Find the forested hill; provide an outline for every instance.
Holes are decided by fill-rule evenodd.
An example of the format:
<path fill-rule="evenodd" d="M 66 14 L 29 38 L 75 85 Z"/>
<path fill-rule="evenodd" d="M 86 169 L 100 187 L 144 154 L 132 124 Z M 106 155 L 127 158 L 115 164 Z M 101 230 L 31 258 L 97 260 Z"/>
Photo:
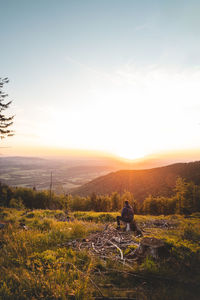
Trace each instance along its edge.
<path fill-rule="evenodd" d="M 192 181 L 196 184 L 200 184 L 200 160 L 195 162 L 185 163 L 179 163 L 157 168 L 141 170 L 123 170 L 115 172 L 110 173 L 107 175 L 99 177 L 80 187 L 72 191 L 72 195 L 77 195 L 84 196 L 91 195 L 93 192 L 100 195 L 106 194 L 110 194 L 113 192 L 117 192 L 122 193 L 126 190 L 132 192 L 136 200 L 142 201 L 150 194 L 154 196 L 170 196 L 173 194 L 176 181 L 177 177 L 181 177 L 186 179 L 186 181 Z"/>

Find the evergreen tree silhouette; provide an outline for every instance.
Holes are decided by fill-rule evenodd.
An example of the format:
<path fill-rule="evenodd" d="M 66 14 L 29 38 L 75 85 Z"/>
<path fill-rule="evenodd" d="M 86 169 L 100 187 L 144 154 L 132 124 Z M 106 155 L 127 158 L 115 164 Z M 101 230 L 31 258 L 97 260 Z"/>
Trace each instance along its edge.
<path fill-rule="evenodd" d="M 13 130 L 10 130 L 9 127 L 13 124 L 13 120 L 14 116 L 6 116 L 4 113 L 5 110 L 10 107 L 9 106 L 13 102 L 11 101 L 6 102 L 6 98 L 8 97 L 8 94 L 4 93 L 3 90 L 4 84 L 8 83 L 9 82 L 8 78 L 0 78 L 0 138 L 2 139 L 8 136 L 13 136 L 14 134 Z"/>

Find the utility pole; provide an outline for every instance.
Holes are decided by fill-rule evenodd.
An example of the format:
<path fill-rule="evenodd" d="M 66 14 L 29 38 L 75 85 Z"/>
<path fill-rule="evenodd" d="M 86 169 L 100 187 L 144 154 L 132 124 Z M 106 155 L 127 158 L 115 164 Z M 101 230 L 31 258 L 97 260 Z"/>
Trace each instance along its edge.
<path fill-rule="evenodd" d="M 51 171 L 50 184 L 50 203 L 51 205 L 52 195 L 52 173 Z"/>

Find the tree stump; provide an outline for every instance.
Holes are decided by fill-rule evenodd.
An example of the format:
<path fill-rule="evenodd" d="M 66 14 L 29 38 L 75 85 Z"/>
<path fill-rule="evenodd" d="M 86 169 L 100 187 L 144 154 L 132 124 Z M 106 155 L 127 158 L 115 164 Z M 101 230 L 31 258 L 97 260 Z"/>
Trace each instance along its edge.
<path fill-rule="evenodd" d="M 146 237 L 141 240 L 139 245 L 135 252 L 136 255 L 142 257 L 151 256 L 156 259 L 163 257 L 167 257 L 169 254 L 169 248 L 165 245 L 164 241 L 153 237 Z"/>

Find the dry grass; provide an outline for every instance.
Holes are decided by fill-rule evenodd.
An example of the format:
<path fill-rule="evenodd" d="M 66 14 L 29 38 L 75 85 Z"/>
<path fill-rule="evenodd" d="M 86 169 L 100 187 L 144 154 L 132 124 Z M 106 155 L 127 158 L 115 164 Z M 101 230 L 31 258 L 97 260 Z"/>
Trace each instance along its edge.
<path fill-rule="evenodd" d="M 200 245 L 199 241 L 200 233 L 200 219 L 198 215 L 193 215 L 190 219 L 179 216 L 156 217 L 152 216 L 136 216 L 136 220 L 143 229 L 145 235 L 164 239 L 171 250 L 169 258 L 162 260 L 156 261 L 149 257 L 140 262 L 132 262 L 131 268 L 113 259 L 103 260 L 93 256 L 86 250 L 77 251 L 61 245 L 67 241 L 85 238 L 92 232 L 103 229 L 106 223 L 115 221 L 117 213 L 76 212 L 71 216 L 75 219 L 71 222 L 60 222 L 58 216 L 64 213 L 62 211 L 42 210 L 27 211 L 1 208 L 0 213 L 0 220 L 6 224 L 5 229 L 0 231 L 0 265 L 1 269 L 0 286 L 0 299 L 91 299 L 102 294 L 113 296 L 134 297 L 139 300 L 150 299 L 154 300 L 163 299 L 186 299 L 195 300 L 195 293 L 200 292 L 197 286 L 200 279 Z M 155 220 L 164 220 L 173 226 L 165 228 L 154 225 Z M 22 229 L 20 222 L 25 223 L 29 230 Z"/>

